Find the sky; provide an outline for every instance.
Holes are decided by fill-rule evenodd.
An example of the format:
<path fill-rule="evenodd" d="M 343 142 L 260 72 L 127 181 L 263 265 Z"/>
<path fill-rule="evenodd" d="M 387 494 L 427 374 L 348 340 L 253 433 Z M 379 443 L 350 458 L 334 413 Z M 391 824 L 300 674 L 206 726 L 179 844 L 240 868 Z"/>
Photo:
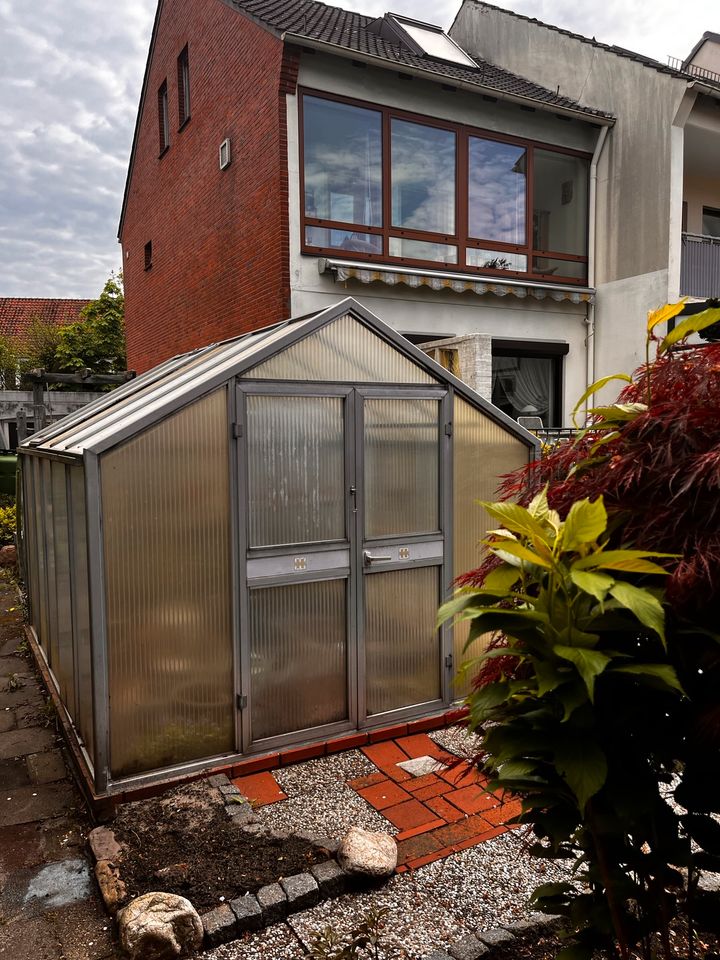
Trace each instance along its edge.
<path fill-rule="evenodd" d="M 110 272 L 120 270 L 121 260 L 116 234 L 129 155 L 156 0 L 0 0 L 0 296 L 97 297 Z M 720 32 L 720 14 L 717 0 L 606 0 L 590 3 L 570 0 L 495 0 L 497 5 L 603 41 L 632 49 L 665 62 L 668 55 L 683 58 L 706 30 Z M 390 10 L 449 27 L 462 0 L 362 0 L 357 4 L 341 4 L 374 16 Z"/>

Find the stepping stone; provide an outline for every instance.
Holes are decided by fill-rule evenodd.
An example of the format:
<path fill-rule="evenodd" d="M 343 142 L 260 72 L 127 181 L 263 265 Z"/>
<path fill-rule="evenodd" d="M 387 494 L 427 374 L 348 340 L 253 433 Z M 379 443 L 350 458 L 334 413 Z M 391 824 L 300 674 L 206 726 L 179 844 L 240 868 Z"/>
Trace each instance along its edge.
<path fill-rule="evenodd" d="M 432 773 L 440 772 L 446 770 L 447 766 L 433 757 L 429 756 L 423 756 L 397 763 L 397 766 L 409 773 L 414 777 L 420 777 Z"/>

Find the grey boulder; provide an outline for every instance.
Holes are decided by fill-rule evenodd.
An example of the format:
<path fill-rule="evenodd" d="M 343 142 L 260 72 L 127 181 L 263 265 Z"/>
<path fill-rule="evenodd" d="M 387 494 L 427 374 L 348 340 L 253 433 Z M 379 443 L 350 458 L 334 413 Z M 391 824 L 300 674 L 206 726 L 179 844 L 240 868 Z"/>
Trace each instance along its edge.
<path fill-rule="evenodd" d="M 348 874 L 375 877 L 385 877 L 393 874 L 397 865 L 398 852 L 395 839 L 388 834 L 367 831 L 358 827 L 351 827 L 341 842 L 337 855 L 340 865 Z"/>
<path fill-rule="evenodd" d="M 199 915 L 188 900 L 176 895 L 160 892 L 151 892 L 137 898 L 121 911 L 118 918 L 121 945 L 133 960 L 169 960 L 189 955 L 201 946 L 203 937 L 203 926 Z"/>

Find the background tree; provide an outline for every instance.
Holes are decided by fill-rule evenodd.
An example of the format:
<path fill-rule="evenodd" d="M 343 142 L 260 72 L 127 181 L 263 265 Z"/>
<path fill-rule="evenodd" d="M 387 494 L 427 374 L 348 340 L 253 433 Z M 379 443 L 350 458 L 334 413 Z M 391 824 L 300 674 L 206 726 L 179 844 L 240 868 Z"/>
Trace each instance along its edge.
<path fill-rule="evenodd" d="M 61 328 L 55 353 L 55 369 L 62 372 L 73 372 L 84 367 L 101 374 L 121 372 L 126 369 L 126 350 L 124 324 L 124 297 L 121 276 L 111 275 L 98 298 L 90 303 L 83 309 L 77 322 Z"/>

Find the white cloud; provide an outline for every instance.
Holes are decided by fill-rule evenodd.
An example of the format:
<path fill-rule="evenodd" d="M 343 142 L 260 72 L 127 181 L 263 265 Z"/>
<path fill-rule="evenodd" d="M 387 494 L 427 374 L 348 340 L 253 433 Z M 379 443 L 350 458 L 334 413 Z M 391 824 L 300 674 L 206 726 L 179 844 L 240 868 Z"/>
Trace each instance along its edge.
<path fill-rule="evenodd" d="M 109 272 L 120 267 L 120 252 L 115 237 L 134 122 L 156 0 L 127 0 L 123 3 L 93 0 L 65 0 L 61 3 L 31 3 L 26 0 L 0 0 L 0 33 L 4 38 L 0 70 L 0 129 L 3 148 L 0 152 L 0 295 L 85 296 L 96 295 Z M 720 31 L 717 0 L 653 0 L 606 0 L 601 4 L 579 3 L 575 0 L 507 0 L 498 5 L 601 40 L 633 49 L 664 61 L 667 54 L 683 58 L 705 30 Z M 381 15 L 389 9 L 448 27 L 457 12 L 460 0 L 362 0 L 356 5 L 366 14 Z"/>

